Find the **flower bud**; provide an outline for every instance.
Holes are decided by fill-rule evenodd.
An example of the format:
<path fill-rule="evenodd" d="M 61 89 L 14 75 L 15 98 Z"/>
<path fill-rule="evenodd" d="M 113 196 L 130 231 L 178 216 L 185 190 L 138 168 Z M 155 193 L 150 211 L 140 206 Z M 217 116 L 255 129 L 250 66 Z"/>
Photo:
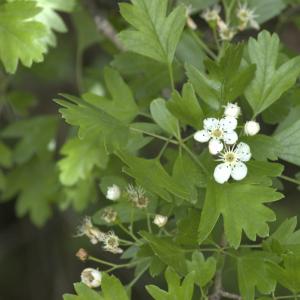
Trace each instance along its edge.
<path fill-rule="evenodd" d="M 165 226 L 168 220 L 168 217 L 166 216 L 161 215 L 157 214 L 154 219 L 153 223 L 159 227 L 161 228 L 161 227 Z"/>
<path fill-rule="evenodd" d="M 260 126 L 258 122 L 254 121 L 250 121 L 246 122 L 246 123 L 244 127 L 244 130 L 245 134 L 249 136 L 253 136 L 257 134 L 260 130 Z"/>
<path fill-rule="evenodd" d="M 237 104 L 229 103 L 225 106 L 224 114 L 225 116 L 230 117 L 238 118 L 241 112 L 241 111 L 240 107 Z"/>
<path fill-rule="evenodd" d="M 113 186 L 108 187 L 107 191 L 106 198 L 110 200 L 115 201 L 119 199 L 121 195 L 121 191 L 119 187 L 115 184 L 111 185 Z"/>
<path fill-rule="evenodd" d="M 87 268 L 83 270 L 81 274 L 81 279 L 82 283 L 86 284 L 88 287 L 92 288 L 96 288 L 100 286 L 101 284 L 102 279 L 102 275 L 101 272 L 96 269 L 91 268 Z"/>
<path fill-rule="evenodd" d="M 77 251 L 76 255 L 80 260 L 84 262 L 85 261 L 88 259 L 88 254 L 86 250 L 82 248 L 81 248 Z"/>

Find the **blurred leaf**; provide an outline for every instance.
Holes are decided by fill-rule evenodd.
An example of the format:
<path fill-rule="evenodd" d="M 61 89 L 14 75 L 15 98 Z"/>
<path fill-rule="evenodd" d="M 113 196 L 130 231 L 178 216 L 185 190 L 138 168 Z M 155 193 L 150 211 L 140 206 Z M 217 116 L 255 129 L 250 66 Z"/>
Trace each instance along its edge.
<path fill-rule="evenodd" d="M 7 176 L 7 184 L 3 196 L 4 199 L 8 200 L 17 195 L 16 211 L 17 217 L 23 217 L 28 213 L 32 222 L 38 226 L 43 226 L 51 215 L 51 210 L 50 205 L 57 201 L 59 189 L 58 175 L 54 164 L 49 161 L 43 161 L 36 158 L 12 170 Z M 27 173 L 29 169 L 31 173 Z"/>
<path fill-rule="evenodd" d="M 87 135 L 84 139 L 74 138 L 67 141 L 64 145 L 60 153 L 65 156 L 65 157 L 58 162 L 58 166 L 60 170 L 60 180 L 64 185 L 69 186 L 73 185 L 81 179 L 85 179 L 89 176 L 95 166 L 104 169 L 107 165 L 109 157 L 107 153 L 102 139 L 96 136 L 92 135 Z"/>
<path fill-rule="evenodd" d="M 32 94 L 24 91 L 13 90 L 7 95 L 8 101 L 12 106 L 15 112 L 20 115 L 25 116 L 28 114 L 28 110 L 36 104 L 37 100 Z"/>
<path fill-rule="evenodd" d="M 269 232 L 269 228 L 267 222 L 271 222 L 276 220 L 276 216 L 274 212 L 263 204 L 276 201 L 282 198 L 282 195 L 271 188 L 257 185 L 253 185 L 242 183 L 235 183 L 220 185 L 212 182 L 208 187 L 205 201 L 200 221 L 198 238 L 200 244 L 209 236 L 222 213 L 224 221 L 225 234 L 230 245 L 235 248 L 239 248 L 243 230 L 250 240 L 255 241 L 257 236 L 264 237 L 268 236 Z"/>
<path fill-rule="evenodd" d="M 189 273 L 184 279 L 181 284 L 180 277 L 170 268 L 168 268 L 165 273 L 165 277 L 167 281 L 168 285 L 168 292 L 165 291 L 157 287 L 158 286 L 150 285 L 146 286 L 148 293 L 156 300 L 192 300 L 194 289 L 194 281 L 193 279 L 194 273 Z"/>
<path fill-rule="evenodd" d="M 5 138 L 20 138 L 20 141 L 18 141 L 13 152 L 13 160 L 19 164 L 23 163 L 29 160 L 36 154 L 40 156 L 46 155 L 52 151 L 49 147 L 49 143 L 51 143 L 55 137 L 58 124 L 58 120 L 56 117 L 48 115 L 50 116 L 43 116 L 33 117 L 29 119 L 19 121 L 12 123 L 2 131 L 1 135 Z"/>
<path fill-rule="evenodd" d="M 207 57 L 197 39 L 201 38 L 196 35 L 192 34 L 191 31 L 185 30 L 182 35 L 181 39 L 179 42 L 176 53 L 176 57 L 178 58 L 180 62 L 189 64 L 193 65 L 195 67 L 200 70 L 204 70 L 204 66 L 203 62 L 206 57 Z"/>
<path fill-rule="evenodd" d="M 188 83 L 183 86 L 182 97 L 176 90 L 173 94 L 172 97 L 166 104 L 169 111 L 180 121 L 185 125 L 190 125 L 197 129 L 202 128 L 203 124 L 202 123 L 204 115 L 200 105 L 196 96 L 192 85 Z"/>
<path fill-rule="evenodd" d="M 34 2 L 18 1 L 9 3 L 0 4 L 0 26 L 2 29 L 0 33 L 0 58 L 7 72 L 11 73 L 15 73 L 19 60 L 27 67 L 31 66 L 33 62 L 39 62 L 43 61 L 43 56 L 47 50 L 47 49 L 43 41 L 44 36 L 47 35 L 46 27 L 42 24 L 33 20 L 41 11 Z"/>
<path fill-rule="evenodd" d="M 10 149 L 3 143 L 0 140 L 0 166 L 6 167 L 10 167 L 12 163 L 12 153 Z"/>
<path fill-rule="evenodd" d="M 161 98 L 152 101 L 150 105 L 150 110 L 152 117 L 157 124 L 167 133 L 173 136 L 178 137 L 179 125 L 177 119 L 168 111 L 165 100 Z"/>
<path fill-rule="evenodd" d="M 120 11 L 123 18 L 135 29 L 129 29 L 124 31 L 119 34 L 120 39 L 128 50 L 154 59 L 160 62 L 165 63 L 170 65 L 172 63 L 176 49 L 178 43 L 186 21 L 186 10 L 184 6 L 180 6 L 175 9 L 166 17 L 167 11 L 168 0 L 152 0 L 151 2 L 144 0 L 137 0 L 132 3 L 134 4 L 120 3 Z"/>
<path fill-rule="evenodd" d="M 188 267 L 188 271 L 190 272 L 194 272 L 195 274 L 194 279 L 196 284 L 200 286 L 201 287 L 205 287 L 213 278 L 215 274 L 217 265 L 216 259 L 213 257 L 209 257 L 206 261 L 202 253 L 198 251 L 195 251 L 192 256 L 192 261 L 187 261 Z"/>
<path fill-rule="evenodd" d="M 269 274 L 267 266 L 266 261 L 270 260 L 270 254 L 265 252 L 259 251 L 248 253 L 240 256 L 237 261 L 238 273 L 238 277 L 239 289 L 244 300 L 255 300 L 255 287 L 263 294 L 269 294 L 274 291 L 276 286 L 276 282 Z"/>
<path fill-rule="evenodd" d="M 199 11 L 209 7 L 210 6 L 212 6 L 218 2 L 218 0 L 200 0 L 202 1 L 196 0 L 180 0 L 179 2 L 184 4 L 188 6 L 190 5 L 191 7 L 191 12 L 194 13 L 199 12 Z"/>
<path fill-rule="evenodd" d="M 258 36 L 257 40 L 250 38 L 248 45 L 248 53 L 250 57 L 250 62 L 256 64 L 257 68 L 255 78 L 247 89 L 246 92 L 246 97 L 253 110 L 255 116 L 256 116 L 267 108 L 280 98 L 282 94 L 294 85 L 296 80 L 300 73 L 300 57 L 296 57 L 286 62 L 277 68 L 278 64 L 279 46 L 280 41 L 277 34 L 270 35 L 268 31 L 263 31 Z"/>
<path fill-rule="evenodd" d="M 76 283 L 75 282 L 74 287 L 77 294 L 78 295 L 74 295 L 68 294 L 63 295 L 63 299 L 66 300 L 104 300 L 102 296 L 100 296 L 99 292 L 96 291 L 90 288 L 83 283 Z"/>

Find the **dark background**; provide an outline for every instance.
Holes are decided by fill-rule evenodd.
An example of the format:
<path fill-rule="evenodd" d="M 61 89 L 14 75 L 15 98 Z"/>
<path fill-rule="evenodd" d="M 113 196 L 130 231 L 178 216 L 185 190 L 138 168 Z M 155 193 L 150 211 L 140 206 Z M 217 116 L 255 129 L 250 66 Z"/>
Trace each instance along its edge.
<path fill-rule="evenodd" d="M 91 247 L 86 239 L 73 237 L 81 217 L 77 214 L 70 210 L 63 212 L 56 209 L 51 220 L 44 227 L 39 229 L 32 225 L 27 218 L 17 219 L 14 212 L 14 201 L 1 204 L 0 213 L 0 300 L 57 300 L 62 299 L 62 294 L 73 291 L 72 283 L 80 280 L 80 272 L 86 266 L 74 256 L 76 252 L 81 246 L 90 249 L 91 253 L 97 255 L 95 247 Z M 78 94 L 78 80 L 76 72 L 77 29 L 74 23 L 74 17 L 63 15 L 70 31 L 64 35 L 58 34 L 58 48 L 53 48 L 47 56 L 44 63 L 34 65 L 32 69 L 19 68 L 17 73 L 11 80 L 11 88 L 21 88 L 34 94 L 40 103 L 32 111 L 32 115 L 44 113 L 52 113 L 57 114 L 57 106 L 52 100 L 60 92 Z M 113 54 L 104 42 L 95 44 L 87 49 L 83 55 L 83 70 L 92 70 L 97 77 L 100 73 L 101 66 L 109 62 Z M 294 52 L 300 52 L 300 31 L 294 23 L 289 21 L 278 27 L 278 19 L 275 19 L 264 25 L 271 31 L 277 28 L 282 39 L 288 48 Z M 279 218 L 297 215 L 300 208 L 298 191 L 294 185 L 286 184 L 286 199 L 276 205 Z M 118 15 L 117 1 L 107 0 L 98 0 L 99 7 L 102 12 L 114 20 Z M 142 278 L 135 290 L 134 299 L 146 299 L 144 289 L 144 282 L 149 282 L 149 278 Z M 127 270 L 117 273 L 124 283 L 129 282 L 132 274 Z M 65 126 L 62 121 L 61 125 L 59 141 L 63 142 L 66 133 Z M 292 175 L 298 171 L 295 167 L 287 166 L 286 173 Z M 208 30 L 200 19 L 196 17 L 197 21 L 204 32 L 209 35 Z M 6 123 L 7 117 L 4 112 L 0 117 L 0 126 Z M 92 266 L 92 262 L 85 265 Z M 94 208 L 90 207 L 91 213 Z"/>

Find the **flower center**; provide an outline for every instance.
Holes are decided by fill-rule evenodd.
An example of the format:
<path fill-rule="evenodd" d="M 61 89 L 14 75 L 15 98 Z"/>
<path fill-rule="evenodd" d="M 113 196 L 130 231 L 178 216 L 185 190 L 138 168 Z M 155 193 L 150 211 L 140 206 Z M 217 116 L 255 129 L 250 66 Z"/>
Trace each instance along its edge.
<path fill-rule="evenodd" d="M 224 161 L 227 163 L 232 164 L 236 163 L 237 159 L 237 157 L 235 153 L 233 152 L 228 152 L 226 153 L 225 153 L 224 157 Z"/>
<path fill-rule="evenodd" d="M 218 128 L 218 129 L 213 130 L 211 135 L 213 135 L 211 136 L 218 139 L 221 138 L 223 135 L 223 131 Z"/>

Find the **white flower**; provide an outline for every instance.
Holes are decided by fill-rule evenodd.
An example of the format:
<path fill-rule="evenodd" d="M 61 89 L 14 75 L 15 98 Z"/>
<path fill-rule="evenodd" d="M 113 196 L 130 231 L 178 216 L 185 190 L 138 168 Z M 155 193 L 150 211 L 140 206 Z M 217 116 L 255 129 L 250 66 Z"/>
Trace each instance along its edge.
<path fill-rule="evenodd" d="M 165 226 L 168 220 L 168 217 L 166 216 L 160 215 L 159 214 L 155 215 L 155 217 L 153 223 L 159 227 L 161 228 L 161 227 Z"/>
<path fill-rule="evenodd" d="M 123 253 L 123 251 L 119 246 L 119 240 L 118 236 L 115 235 L 114 232 L 110 231 L 112 232 L 108 232 L 105 237 L 103 249 L 114 254 L 118 254 Z"/>
<path fill-rule="evenodd" d="M 52 152 L 56 150 L 56 145 L 57 147 L 56 141 L 55 139 L 51 139 L 48 144 L 47 146 L 47 150 L 50 152 Z"/>
<path fill-rule="evenodd" d="M 93 244 L 97 244 L 99 242 L 103 241 L 105 237 L 105 234 L 98 229 L 99 228 L 94 227 L 91 221 L 91 218 L 89 217 L 85 217 L 82 223 L 78 228 L 78 231 L 76 235 L 74 236 L 79 237 L 85 235 L 89 238 L 91 243 Z"/>
<path fill-rule="evenodd" d="M 118 215 L 117 211 L 116 211 L 112 208 L 107 208 L 105 209 L 104 209 L 102 214 L 101 217 L 105 222 L 111 224 L 109 223 L 114 223 L 116 220 Z"/>
<path fill-rule="evenodd" d="M 228 117 L 238 118 L 241 113 L 241 109 L 237 104 L 229 103 L 225 106 L 224 115 Z"/>
<path fill-rule="evenodd" d="M 206 22 L 216 22 L 220 20 L 220 18 L 219 14 L 221 10 L 221 7 L 218 5 L 214 5 L 213 8 L 209 8 L 203 11 L 203 14 L 202 12 L 201 16 Z"/>
<path fill-rule="evenodd" d="M 219 120 L 214 118 L 210 118 L 204 119 L 204 129 L 196 132 L 194 135 L 194 139 L 200 143 L 204 143 L 209 141 L 209 150 L 211 154 L 215 155 L 222 151 L 224 146 L 223 147 L 222 139 L 226 144 L 231 145 L 235 144 L 238 139 L 238 134 L 234 131 L 237 126 L 237 120 L 232 117 L 225 117 Z"/>
<path fill-rule="evenodd" d="M 241 142 L 235 147 L 230 148 L 225 150 L 220 156 L 219 161 L 223 161 L 221 164 L 217 165 L 214 171 L 214 177 L 217 183 L 223 184 L 228 181 L 230 177 L 238 181 L 244 179 L 246 176 L 248 171 L 245 163 L 251 159 L 251 153 L 250 148 L 246 143 Z"/>
<path fill-rule="evenodd" d="M 228 41 L 232 40 L 236 33 L 235 29 L 233 28 L 232 28 L 222 20 L 219 20 L 217 24 L 218 28 L 219 35 L 222 41 Z"/>
<path fill-rule="evenodd" d="M 260 124 L 258 122 L 254 121 L 249 121 L 245 123 L 244 130 L 245 134 L 249 136 L 253 136 L 257 134 L 260 130 Z"/>
<path fill-rule="evenodd" d="M 107 191 L 106 198 L 110 200 L 115 201 L 119 199 L 121 195 L 121 191 L 119 187 L 115 184 L 111 185 L 113 186 L 108 187 Z"/>
<path fill-rule="evenodd" d="M 255 10 L 252 10 L 248 8 L 246 3 L 245 3 L 242 5 L 240 4 L 237 11 L 237 17 L 239 20 L 239 28 L 241 31 L 245 30 L 248 25 L 253 28 L 257 30 L 261 29 L 258 23 L 255 19 L 258 17 L 255 13 Z"/>
<path fill-rule="evenodd" d="M 91 268 L 87 268 L 83 270 L 81 274 L 81 282 L 85 284 L 89 287 L 92 288 L 96 288 L 100 286 L 101 284 L 102 279 L 102 275 L 101 272 L 96 269 Z"/>

